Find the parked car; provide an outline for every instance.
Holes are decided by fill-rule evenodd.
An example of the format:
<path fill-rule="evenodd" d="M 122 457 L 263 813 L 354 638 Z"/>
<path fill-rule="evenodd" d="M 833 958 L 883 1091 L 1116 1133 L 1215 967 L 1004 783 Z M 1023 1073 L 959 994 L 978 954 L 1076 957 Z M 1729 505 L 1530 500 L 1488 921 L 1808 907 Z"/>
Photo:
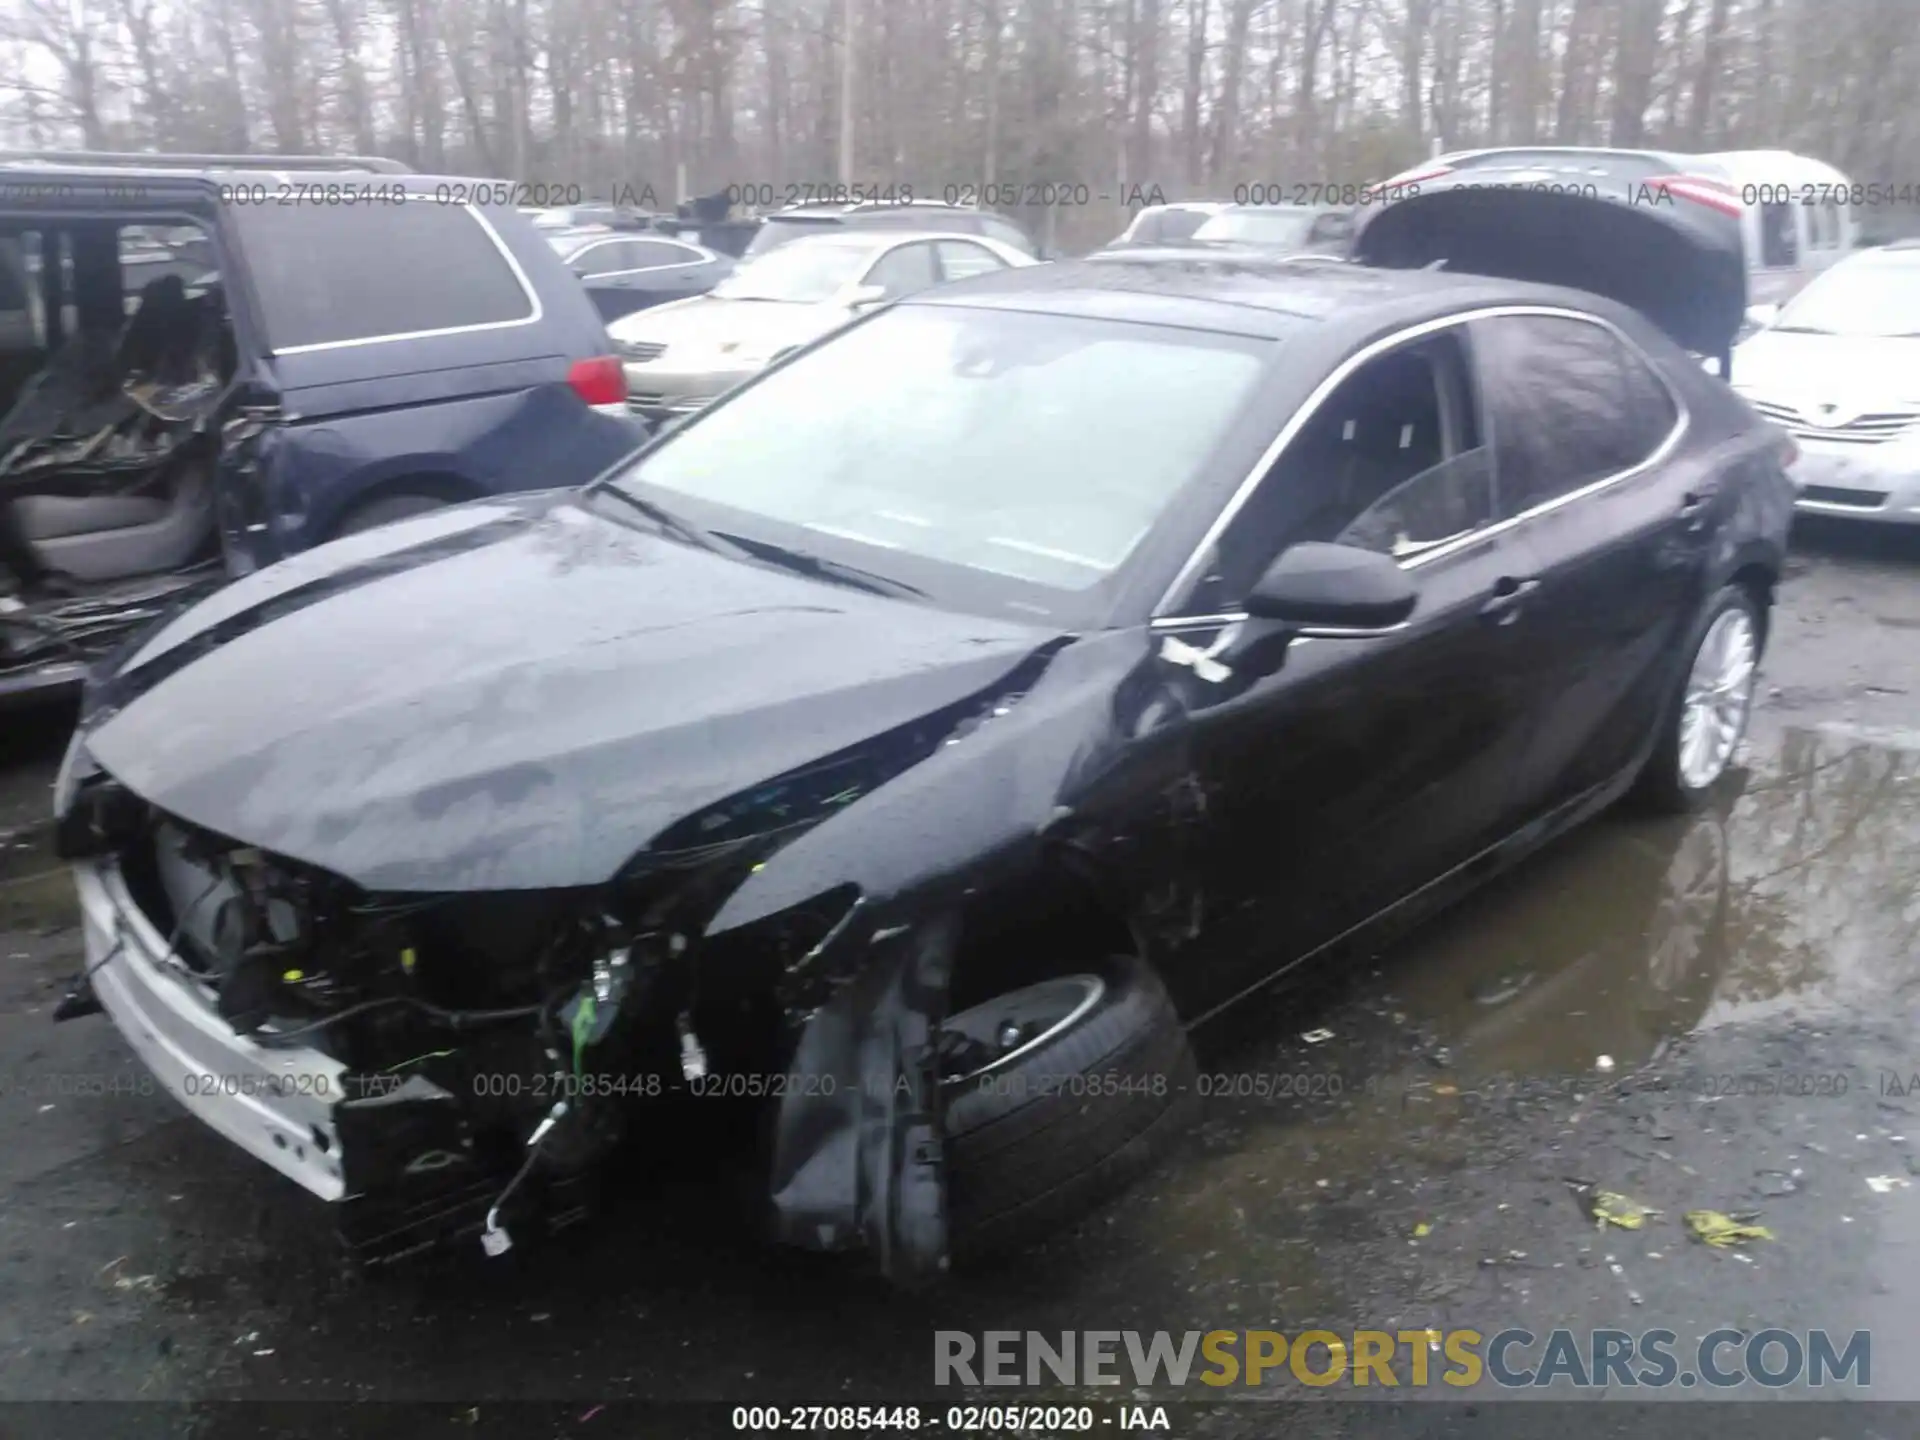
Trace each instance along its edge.
<path fill-rule="evenodd" d="M 1151 247 L 1181 242 L 1191 237 L 1202 224 L 1229 207 L 1225 202 L 1190 201 L 1144 207 L 1134 216 L 1125 230 L 1104 248 L 1108 250 Z"/>
<path fill-rule="evenodd" d="M 519 213 L 528 216 L 535 228 L 543 230 L 574 230 L 589 226 L 603 226 L 609 229 L 625 231 L 651 229 L 659 216 L 632 206 L 601 203 L 588 203 L 574 206 L 537 208 L 519 207 Z"/>
<path fill-rule="evenodd" d="M 91 663 L 167 607 L 320 541 L 461 500 L 521 488 L 580 484 L 644 439 L 625 408 L 624 377 L 593 306 L 550 246 L 511 209 L 445 202 L 462 183 L 327 159 L 238 159 L 89 156 L 73 163 L 27 158 L 0 163 L 0 598 L 0 702 L 73 689 Z M 299 184 L 366 197 L 363 204 L 270 203 Z M 62 265 L 38 263 L 64 245 Z"/>
<path fill-rule="evenodd" d="M 602 317 L 609 321 L 649 307 L 706 293 L 734 270 L 735 260 L 690 242 L 661 235 L 625 233 L 597 227 L 589 229 L 548 232 L 549 242 L 580 280 Z"/>
<path fill-rule="evenodd" d="M 992 211 L 929 200 L 905 202 L 866 202 L 793 206 L 767 214 L 742 253 L 753 257 L 805 236 L 841 231 L 904 230 L 970 235 L 990 239 L 1033 258 L 1040 258 L 1039 247 L 1019 224 Z"/>
<path fill-rule="evenodd" d="M 1814 280 L 1736 351 L 1732 381 L 1762 415 L 1784 428 L 1799 443 L 1800 457 L 1793 470 L 1802 511 L 1892 523 L 1920 524 L 1920 240 L 1852 254 Z"/>
<path fill-rule="evenodd" d="M 664 421 L 691 413 L 785 355 L 873 307 L 947 281 L 1036 263 L 1023 253 L 990 239 L 966 234 L 858 228 L 814 235 L 749 258 L 705 296 L 661 306 L 614 322 L 608 331 L 626 368 L 629 405 L 649 421 Z"/>
<path fill-rule="evenodd" d="M 1602 148 L 1541 146 L 1492 148 L 1444 155 L 1386 181 L 1385 191 L 1465 175 L 1502 186 L 1574 187 L 1585 193 L 1657 203 L 1662 193 L 1727 209 L 1739 218 L 1750 305 L 1778 305 L 1851 250 L 1858 229 L 1845 174 L 1820 161 L 1783 151 L 1765 150 L 1703 154 Z M 1756 313 L 1742 332 L 1747 333 L 1765 317 Z"/>
<path fill-rule="evenodd" d="M 464 1233 L 500 1253 L 624 1137 L 649 1143 L 679 1095 L 751 1097 L 771 1236 L 819 1250 L 867 1249 L 885 1274 L 911 1280 L 1019 1240 L 1112 1192 L 1184 1128 L 1197 1090 L 1185 1028 L 1334 945 L 1374 941 L 1630 792 L 1671 811 L 1708 805 L 1742 737 L 1793 507 L 1780 434 L 1684 352 L 1704 314 L 1739 324 L 1737 237 L 1639 207 L 1520 195 L 1490 231 L 1474 195 L 1431 194 L 1369 216 L 1351 264 L 1157 251 L 989 272 L 884 306 L 772 366 L 578 493 L 486 501 L 358 535 L 245 580 L 150 635 L 100 682 L 56 784 L 59 844 L 75 866 L 89 968 L 62 1013 L 98 1006 L 190 1111 L 376 1236 Z M 855 271 L 850 234 L 766 258 Z M 1497 276 L 1550 254 L 1578 290 Z M 1672 285 L 1633 285 L 1658 259 Z"/>
<path fill-rule="evenodd" d="M 1260 246 L 1292 253 L 1343 253 L 1352 236 L 1354 227 L 1352 211 L 1335 207 L 1304 205 L 1236 205 L 1226 207 L 1193 230 L 1190 239 L 1196 243 L 1223 243 Z"/>

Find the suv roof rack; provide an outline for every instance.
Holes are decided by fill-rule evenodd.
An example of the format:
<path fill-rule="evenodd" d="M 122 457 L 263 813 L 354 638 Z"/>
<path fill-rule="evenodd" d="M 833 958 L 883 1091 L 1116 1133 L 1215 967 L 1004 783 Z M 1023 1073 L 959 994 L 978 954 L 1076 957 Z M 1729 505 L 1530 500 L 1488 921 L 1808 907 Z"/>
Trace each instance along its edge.
<path fill-rule="evenodd" d="M 366 156 L 294 156 L 196 153 L 174 154 L 135 152 L 36 150 L 32 151 L 0 151 L 0 163 L 87 167 L 116 167 L 162 169 L 238 169 L 264 171 L 334 171 L 361 170 L 378 173 L 413 174 L 413 168 L 390 158 Z"/>

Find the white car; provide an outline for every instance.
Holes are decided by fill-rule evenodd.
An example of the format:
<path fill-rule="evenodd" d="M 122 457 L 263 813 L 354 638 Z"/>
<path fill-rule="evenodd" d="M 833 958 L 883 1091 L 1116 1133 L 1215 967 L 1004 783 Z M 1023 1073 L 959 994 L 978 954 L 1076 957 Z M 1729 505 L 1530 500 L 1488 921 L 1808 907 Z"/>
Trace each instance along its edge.
<path fill-rule="evenodd" d="M 788 242 L 747 259 L 707 294 L 639 311 L 612 322 L 607 328 L 626 371 L 629 407 L 653 422 L 695 412 L 781 357 L 873 308 L 942 283 L 1040 262 L 1008 245 L 981 235 L 877 229 L 838 229 Z"/>
<path fill-rule="evenodd" d="M 1731 383 L 1761 414 L 1787 430 L 1798 443 L 1801 456 L 1791 471 L 1800 490 L 1797 506 L 1803 511 L 1920 525 L 1920 240 L 1855 253 L 1820 275 L 1734 352 Z"/>

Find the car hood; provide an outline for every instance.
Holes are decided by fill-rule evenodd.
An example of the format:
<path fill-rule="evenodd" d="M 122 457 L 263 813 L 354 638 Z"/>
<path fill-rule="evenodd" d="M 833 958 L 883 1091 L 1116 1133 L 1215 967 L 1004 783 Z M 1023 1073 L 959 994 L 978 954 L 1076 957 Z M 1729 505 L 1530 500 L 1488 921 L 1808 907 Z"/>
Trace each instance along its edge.
<path fill-rule="evenodd" d="M 1731 379 L 1742 393 L 1791 406 L 1811 417 L 1826 404 L 1836 405 L 1835 418 L 1845 419 L 1872 409 L 1920 405 L 1920 338 L 1834 335 L 1765 330 L 1743 343 L 1736 351 Z"/>
<path fill-rule="evenodd" d="M 834 305 L 726 299 L 707 294 L 640 312 L 612 324 L 608 332 L 616 341 L 661 344 L 683 357 L 697 351 L 723 363 L 733 352 L 751 353 L 805 343 L 853 317 L 847 310 Z"/>
<path fill-rule="evenodd" d="M 1708 187 L 1696 178 L 1667 184 L 1607 185 L 1596 194 L 1528 188 L 1527 178 L 1508 171 L 1467 171 L 1419 182 L 1419 193 L 1362 211 L 1349 254 L 1362 264 L 1414 269 L 1443 261 L 1453 271 L 1566 287 L 1603 296 L 1639 311 L 1681 345 L 1701 355 L 1725 354 L 1744 323 L 1748 291 L 1740 222 L 1729 198 L 1716 196 L 1712 204 L 1692 197 Z"/>
<path fill-rule="evenodd" d="M 318 866 L 376 891 L 546 888 L 603 883 L 670 824 L 768 779 L 983 692 L 1059 634 L 868 594 L 671 541 L 608 517 L 616 501 L 551 496 L 462 506 L 333 543 L 235 583 L 163 627 L 100 686 L 84 739 L 93 761 L 157 808 L 230 838 Z"/>

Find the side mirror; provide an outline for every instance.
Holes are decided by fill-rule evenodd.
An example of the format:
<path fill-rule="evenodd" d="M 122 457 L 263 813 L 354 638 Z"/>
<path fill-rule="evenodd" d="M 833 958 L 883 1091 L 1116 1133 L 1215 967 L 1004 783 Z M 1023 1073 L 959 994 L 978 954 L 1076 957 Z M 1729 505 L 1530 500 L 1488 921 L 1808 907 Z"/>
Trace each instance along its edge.
<path fill-rule="evenodd" d="M 884 302 L 888 297 L 888 292 L 882 284 L 863 284 L 853 288 L 847 295 L 847 309 L 862 310 Z"/>
<path fill-rule="evenodd" d="M 1773 303 L 1764 303 L 1748 307 L 1745 316 L 1747 324 L 1756 330 L 1765 328 L 1773 324 L 1779 317 L 1781 306 Z"/>
<path fill-rule="evenodd" d="M 1409 575 L 1389 556 L 1356 547 L 1318 542 L 1300 542 L 1286 548 L 1277 556 L 1248 595 L 1243 606 L 1250 617 L 1305 627 L 1324 627 L 1348 630 L 1382 630 L 1399 624 L 1413 612 L 1419 595 Z"/>

